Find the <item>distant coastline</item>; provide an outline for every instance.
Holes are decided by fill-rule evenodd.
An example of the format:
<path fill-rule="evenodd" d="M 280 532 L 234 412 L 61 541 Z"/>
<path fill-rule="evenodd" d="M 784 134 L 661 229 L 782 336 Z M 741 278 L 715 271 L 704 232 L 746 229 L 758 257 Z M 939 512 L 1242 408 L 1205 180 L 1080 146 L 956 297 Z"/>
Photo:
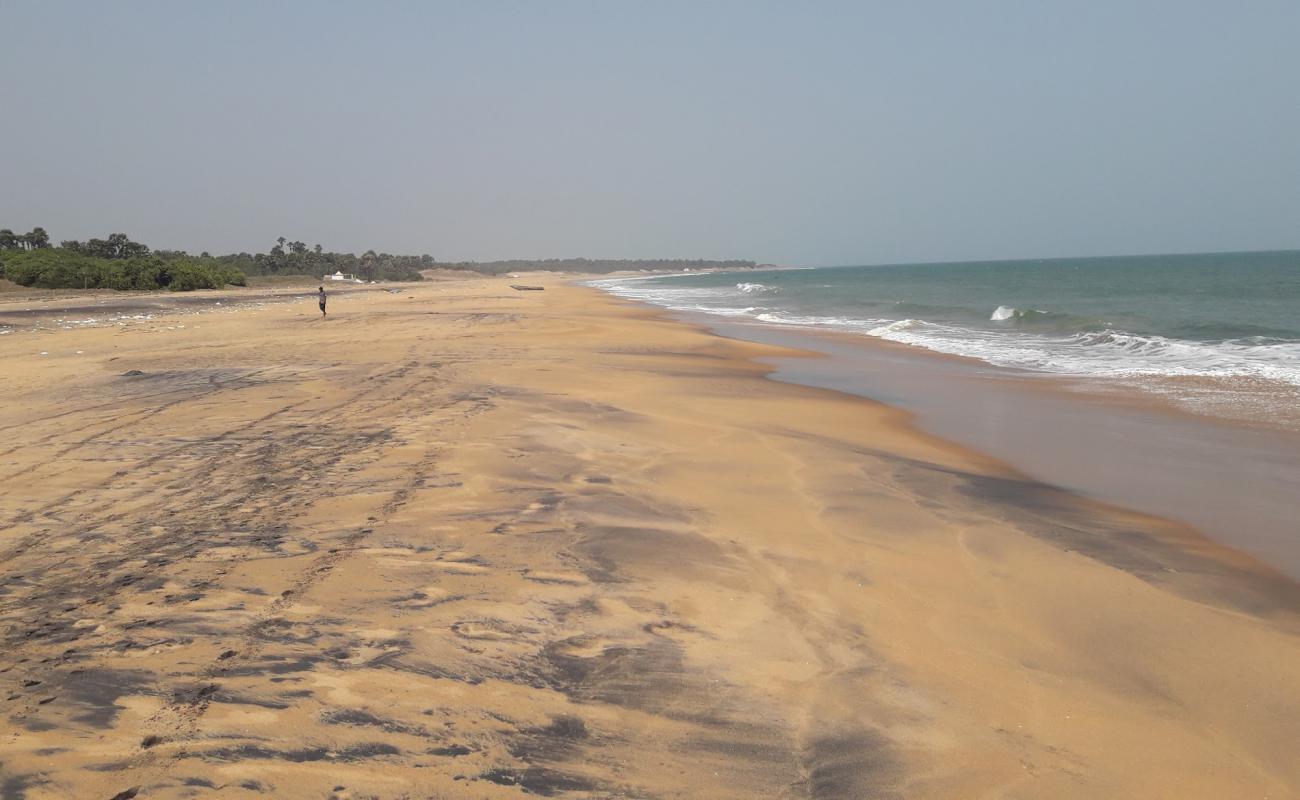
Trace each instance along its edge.
<path fill-rule="evenodd" d="M 430 255 L 396 255 L 371 249 L 359 255 L 327 251 L 319 243 L 313 246 L 281 236 L 266 253 L 192 254 L 186 250 L 154 249 L 121 233 L 110 233 L 105 239 L 63 240 L 56 246 L 43 226 L 21 235 L 8 228 L 0 229 L 0 280 L 35 289 L 192 290 L 246 285 L 247 277 L 306 278 L 314 280 L 333 275 L 349 275 L 355 282 L 420 281 L 439 271 L 491 275 L 539 271 L 563 273 L 606 274 L 621 272 L 671 273 L 779 269 L 777 265 L 738 259 L 598 259 L 580 258 L 440 262 Z"/>
<path fill-rule="evenodd" d="M 541 271 L 562 273 L 603 274 L 618 272 L 673 273 L 682 272 L 733 271 L 765 269 L 785 269 L 779 265 L 758 263 L 751 260 L 730 259 L 726 260 L 691 259 L 594 259 L 580 257 L 576 258 L 536 259 L 518 259 L 487 261 L 436 262 L 432 268 L 459 271 L 468 271 L 490 275 L 496 275 L 514 272 L 528 272 Z"/>

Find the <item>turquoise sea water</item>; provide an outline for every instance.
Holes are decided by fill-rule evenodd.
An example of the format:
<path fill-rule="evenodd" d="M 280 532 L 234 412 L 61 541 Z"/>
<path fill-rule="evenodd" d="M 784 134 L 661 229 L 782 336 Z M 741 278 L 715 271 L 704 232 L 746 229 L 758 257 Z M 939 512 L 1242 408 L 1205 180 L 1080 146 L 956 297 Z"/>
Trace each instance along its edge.
<path fill-rule="evenodd" d="M 675 309 L 704 312 L 779 324 L 846 330 L 942 352 L 976 358 L 996 365 L 1072 375 L 1240 377 L 1300 386 L 1300 251 L 919 264 L 677 275 L 597 282 L 616 294 Z"/>
<path fill-rule="evenodd" d="M 1261 252 L 916 264 L 684 274 L 599 280 L 592 283 L 621 296 L 677 310 L 720 315 L 739 321 L 848 332 L 979 360 L 995 366 L 1139 387 L 1211 415 L 1280 423 L 1291 429 L 1300 424 L 1300 251 Z"/>

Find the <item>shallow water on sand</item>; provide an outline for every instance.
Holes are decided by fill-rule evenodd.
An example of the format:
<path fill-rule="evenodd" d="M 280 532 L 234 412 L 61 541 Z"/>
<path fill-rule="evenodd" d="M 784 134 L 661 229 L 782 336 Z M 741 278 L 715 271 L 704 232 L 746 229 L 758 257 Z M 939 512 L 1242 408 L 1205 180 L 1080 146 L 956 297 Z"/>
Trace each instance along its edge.
<path fill-rule="evenodd" d="M 858 394 L 913 412 L 921 429 L 1002 460 L 1031 477 L 1111 503 L 1187 523 L 1219 542 L 1252 554 L 1294 578 L 1300 579 L 1300 527 L 1296 522 L 1300 489 L 1300 434 L 1219 422 L 1207 417 L 1174 412 L 1138 397 L 1101 396 L 1069 391 L 1058 381 L 961 359 L 945 358 L 848 336 L 812 335 L 791 329 L 730 322 L 701 314 L 690 318 L 731 337 L 802 348 L 826 354 L 823 359 L 774 358 L 775 379 Z"/>
<path fill-rule="evenodd" d="M 979 360 L 992 365 L 1085 378 L 1102 385 L 1120 383 L 1124 390 L 1153 394 L 1200 413 L 1300 430 L 1300 251 L 896 265 L 695 274 L 597 281 L 596 285 L 622 296 L 682 311 L 694 311 L 809 330 L 837 330 Z"/>

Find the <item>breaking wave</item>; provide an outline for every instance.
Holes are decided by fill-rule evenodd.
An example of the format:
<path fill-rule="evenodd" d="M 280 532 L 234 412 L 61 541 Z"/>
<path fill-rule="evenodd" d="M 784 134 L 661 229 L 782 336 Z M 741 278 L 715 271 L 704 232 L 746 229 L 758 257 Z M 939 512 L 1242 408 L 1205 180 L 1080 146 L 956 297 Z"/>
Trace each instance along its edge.
<path fill-rule="evenodd" d="M 947 354 L 973 358 L 997 366 L 1073 375 L 1122 376 L 1186 376 L 1264 378 L 1300 387 L 1300 341 L 1259 336 L 1215 341 L 1197 341 L 1131 333 L 1110 326 L 1104 321 L 1051 312 L 1001 305 L 989 316 L 989 322 L 1026 324 L 994 325 L 988 329 L 962 324 L 936 322 L 913 316 L 892 319 L 872 316 L 811 314 L 780 304 L 774 296 L 768 305 L 753 305 L 753 295 L 773 295 L 776 290 L 761 283 L 744 282 L 724 287 L 675 286 L 640 280 L 600 280 L 591 283 L 621 296 L 679 310 L 750 319 L 770 324 L 834 329 L 858 333 Z M 893 304 L 893 312 L 918 310 L 907 304 Z"/>
<path fill-rule="evenodd" d="M 873 327 L 865 333 L 881 338 L 949 354 L 979 359 L 993 365 L 1073 375 L 1091 375 L 1121 377 L 1158 376 L 1181 377 L 1244 377 L 1269 379 L 1300 387 L 1300 342 L 1271 342 L 1248 338 L 1209 343 L 1134 334 L 1112 329 L 1095 332 L 1083 332 L 1063 337 L 1026 335 L 1011 336 L 994 331 L 982 331 L 916 320 L 903 320 Z"/>
<path fill-rule="evenodd" d="M 1083 329 L 1105 327 L 1104 321 L 1078 316 L 1073 314 L 1035 309 L 1021 309 L 1011 306 L 999 305 L 988 318 L 991 322 L 1037 323 L 1039 327 L 1045 327 L 1061 330 L 1073 327 Z"/>

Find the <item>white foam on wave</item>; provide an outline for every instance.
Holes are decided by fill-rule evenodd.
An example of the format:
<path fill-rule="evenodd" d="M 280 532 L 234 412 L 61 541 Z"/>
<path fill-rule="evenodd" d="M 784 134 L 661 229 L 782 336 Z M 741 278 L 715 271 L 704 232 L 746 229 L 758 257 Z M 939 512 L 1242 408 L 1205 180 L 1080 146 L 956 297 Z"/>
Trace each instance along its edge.
<path fill-rule="evenodd" d="M 872 328 L 865 332 L 869 335 L 880 337 L 882 338 L 888 335 L 904 331 L 913 330 L 928 323 L 918 320 L 909 318 L 886 323 Z"/>
<path fill-rule="evenodd" d="M 760 283 L 752 283 L 742 282 L 736 284 L 736 289 L 746 294 L 767 293 L 777 291 L 773 288 Z"/>
<path fill-rule="evenodd" d="M 1215 342 L 1202 342 L 1138 335 L 1114 329 L 1068 336 L 973 329 L 916 319 L 865 319 L 836 316 L 799 314 L 772 307 L 752 305 L 747 296 L 761 290 L 740 288 L 763 285 L 744 283 L 731 287 L 687 287 L 650 283 L 643 279 L 621 278 L 589 282 L 616 295 L 682 311 L 702 312 L 730 317 L 746 317 L 770 324 L 828 328 L 849 331 L 947 354 L 975 358 L 991 365 L 1078 376 L 1260 378 L 1300 386 L 1300 342 L 1244 339 Z M 990 318 L 994 321 L 1017 319 L 1028 313 L 1010 306 L 999 306 Z"/>
<path fill-rule="evenodd" d="M 1012 306 L 999 305 L 994 311 L 989 318 L 992 321 L 1020 320 L 1050 316 L 1048 313 L 1037 309 L 1022 310 Z"/>
<path fill-rule="evenodd" d="M 998 332 L 980 331 L 930 323 L 902 327 L 884 326 L 868 332 L 881 338 L 949 354 L 977 358 L 993 365 L 1070 375 L 1120 377 L 1159 377 L 1264 378 L 1300 387 L 1300 342 L 1262 343 L 1240 340 L 1206 343 L 1131 334 L 1114 330 L 1063 337 L 1035 335 L 1010 336 Z"/>

